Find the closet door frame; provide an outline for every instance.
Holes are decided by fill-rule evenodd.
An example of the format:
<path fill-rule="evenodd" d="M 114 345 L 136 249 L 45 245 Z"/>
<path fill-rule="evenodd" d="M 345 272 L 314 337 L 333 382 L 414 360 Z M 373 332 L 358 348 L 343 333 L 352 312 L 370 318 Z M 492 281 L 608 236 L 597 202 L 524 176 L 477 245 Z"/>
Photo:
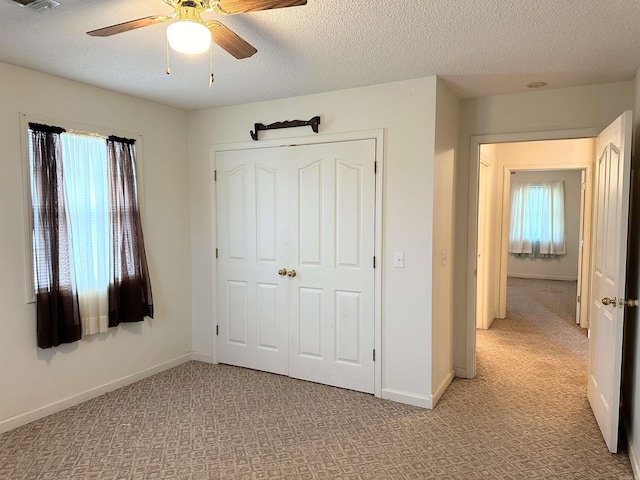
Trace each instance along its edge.
<path fill-rule="evenodd" d="M 212 274 L 212 302 L 214 306 L 212 322 L 213 326 L 213 363 L 218 364 L 217 337 L 216 333 L 218 322 L 217 314 L 218 296 L 218 272 L 216 256 L 216 251 L 218 242 L 217 227 L 216 182 L 215 178 L 216 164 L 215 160 L 217 152 L 239 150 L 257 149 L 298 145 L 307 145 L 369 139 L 375 139 L 376 170 L 375 185 L 375 206 L 374 249 L 376 261 L 374 273 L 375 284 L 374 291 L 374 329 L 375 335 L 374 394 L 377 398 L 382 396 L 382 364 L 384 357 L 382 335 L 383 330 L 382 299 L 382 272 L 384 263 L 382 254 L 383 228 L 383 217 L 384 139 L 384 129 L 375 129 L 362 131 L 295 137 L 290 137 L 247 142 L 231 143 L 211 145 L 209 149 L 210 167 L 209 175 L 210 183 L 211 251 L 211 257 L 214 262 Z"/>

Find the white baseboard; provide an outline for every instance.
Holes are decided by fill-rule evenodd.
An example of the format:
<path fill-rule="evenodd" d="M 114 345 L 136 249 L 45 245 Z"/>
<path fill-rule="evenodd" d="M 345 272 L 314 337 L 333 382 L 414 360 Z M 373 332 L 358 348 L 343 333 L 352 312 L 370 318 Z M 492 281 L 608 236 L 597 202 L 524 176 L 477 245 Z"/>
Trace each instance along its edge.
<path fill-rule="evenodd" d="M 628 447 L 628 453 L 634 479 L 640 479 L 640 465 L 638 461 L 638 454 L 633 446 L 633 443 L 629 442 Z"/>
<path fill-rule="evenodd" d="M 460 367 L 454 367 L 454 376 L 460 378 L 467 378 L 466 372 L 466 368 Z"/>
<path fill-rule="evenodd" d="M 477 329 L 486 330 L 488 330 L 491 326 L 493 322 L 496 318 L 498 318 L 496 314 L 494 313 L 489 319 L 486 325 L 479 326 L 481 327 L 476 326 Z"/>
<path fill-rule="evenodd" d="M 633 438 L 629 436 L 630 429 L 628 423 L 624 417 L 623 420 L 624 424 L 624 428 L 627 444 L 627 450 L 633 474 L 633 479 L 640 479 L 640 457 L 639 459 L 640 452 L 637 451 L 636 448 L 637 447 Z"/>
<path fill-rule="evenodd" d="M 214 361 L 213 356 L 209 354 L 205 354 L 194 352 L 192 352 L 191 357 L 192 360 L 197 361 L 203 362 L 205 363 L 216 364 L 219 362 Z"/>
<path fill-rule="evenodd" d="M 382 389 L 382 398 L 394 401 L 401 403 L 415 406 L 429 409 L 433 409 L 432 397 L 389 389 Z"/>
<path fill-rule="evenodd" d="M 435 392 L 432 396 L 432 409 L 436 405 L 442 395 L 453 379 L 454 377 L 454 370 L 451 370 L 447 375 Z"/>
<path fill-rule="evenodd" d="M 566 281 L 577 281 L 577 276 L 568 276 L 546 275 L 533 274 L 521 273 L 517 273 L 515 274 L 509 274 L 506 276 L 514 278 L 533 279 L 549 280 Z"/>
<path fill-rule="evenodd" d="M 188 353 L 168 361 L 121 378 L 64 399 L 15 416 L 4 420 L 0 421 L 0 434 L 21 426 L 27 424 L 99 396 L 114 390 L 131 384 L 148 377 L 192 360 L 192 354 Z"/>

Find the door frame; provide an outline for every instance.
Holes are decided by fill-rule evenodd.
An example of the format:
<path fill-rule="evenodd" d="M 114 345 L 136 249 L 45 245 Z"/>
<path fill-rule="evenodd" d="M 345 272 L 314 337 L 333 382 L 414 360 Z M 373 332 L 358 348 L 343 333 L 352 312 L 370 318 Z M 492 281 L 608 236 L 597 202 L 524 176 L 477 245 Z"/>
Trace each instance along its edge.
<path fill-rule="evenodd" d="M 385 129 L 372 129 L 368 130 L 275 139 L 246 142 L 215 144 L 209 147 L 210 210 L 211 220 L 211 257 L 215 263 L 212 269 L 212 319 L 213 325 L 218 326 L 217 307 L 217 279 L 218 271 L 216 258 L 217 240 L 217 227 L 216 182 L 215 175 L 216 165 L 215 160 L 217 152 L 318 144 L 333 143 L 372 139 L 376 141 L 375 154 L 375 173 L 374 228 L 374 254 L 376 258 L 376 265 L 374 273 L 374 346 L 376 354 L 374 365 L 374 394 L 377 398 L 382 396 L 382 362 L 384 358 L 382 337 L 383 325 L 382 271 L 384 263 L 383 258 L 383 207 L 384 145 Z M 212 363 L 218 364 L 218 353 L 216 328 L 212 328 L 213 342 Z"/>
<path fill-rule="evenodd" d="M 465 359 L 463 371 L 457 370 L 463 378 L 474 378 L 476 374 L 476 306 L 477 280 L 476 276 L 477 262 L 477 234 L 480 156 L 480 146 L 484 144 L 525 142 L 534 141 L 579 139 L 584 138 L 596 138 L 602 129 L 598 127 L 587 128 L 513 133 L 470 136 L 470 142 L 469 163 L 470 167 L 469 176 L 469 189 L 467 251 L 467 298 L 465 332 Z M 506 273 L 506 264 L 502 259 L 506 255 L 501 247 L 501 277 L 503 268 Z M 574 163 L 570 168 L 577 169 L 586 168 Z M 500 298 L 499 306 L 500 310 L 504 299 Z M 506 183 L 510 181 L 507 175 Z M 504 235 L 500 234 L 503 242 Z M 504 301 L 506 311 L 506 297 Z"/>

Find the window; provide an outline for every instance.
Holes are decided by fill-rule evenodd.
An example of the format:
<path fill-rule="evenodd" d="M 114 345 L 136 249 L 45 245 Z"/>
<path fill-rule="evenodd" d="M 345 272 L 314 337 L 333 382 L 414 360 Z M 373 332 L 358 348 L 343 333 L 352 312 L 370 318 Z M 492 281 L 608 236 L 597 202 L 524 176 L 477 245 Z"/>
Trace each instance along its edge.
<path fill-rule="evenodd" d="M 153 317 L 153 305 L 139 212 L 136 183 L 135 141 L 114 136 L 106 137 L 91 133 L 69 132 L 62 128 L 30 122 L 28 126 L 29 175 L 30 185 L 33 286 L 37 306 L 38 346 L 45 348 L 78 340 L 82 336 L 102 332 L 122 322 L 141 321 L 146 316 Z"/>
<path fill-rule="evenodd" d="M 541 235 L 543 216 L 543 208 L 544 196 L 543 198 L 544 191 L 542 185 L 531 185 L 529 188 L 529 197 L 531 221 L 531 239 L 534 244 L 541 241 Z"/>
<path fill-rule="evenodd" d="M 511 207 L 508 252 L 516 256 L 522 256 L 546 258 L 557 257 L 566 254 L 565 235 L 564 185 L 562 181 L 553 181 L 535 185 L 527 183 L 515 183 L 511 193 Z"/>

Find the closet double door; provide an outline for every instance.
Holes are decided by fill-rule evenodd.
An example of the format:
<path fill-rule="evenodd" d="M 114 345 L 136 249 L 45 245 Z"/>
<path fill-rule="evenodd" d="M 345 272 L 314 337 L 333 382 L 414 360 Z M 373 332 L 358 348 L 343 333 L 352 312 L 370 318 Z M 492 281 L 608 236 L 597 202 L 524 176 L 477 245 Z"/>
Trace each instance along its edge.
<path fill-rule="evenodd" d="M 374 299 L 375 139 L 319 144 L 216 152 L 216 192 L 218 249 L 217 298 L 219 362 L 286 375 L 315 382 L 372 393 L 374 389 Z"/>

